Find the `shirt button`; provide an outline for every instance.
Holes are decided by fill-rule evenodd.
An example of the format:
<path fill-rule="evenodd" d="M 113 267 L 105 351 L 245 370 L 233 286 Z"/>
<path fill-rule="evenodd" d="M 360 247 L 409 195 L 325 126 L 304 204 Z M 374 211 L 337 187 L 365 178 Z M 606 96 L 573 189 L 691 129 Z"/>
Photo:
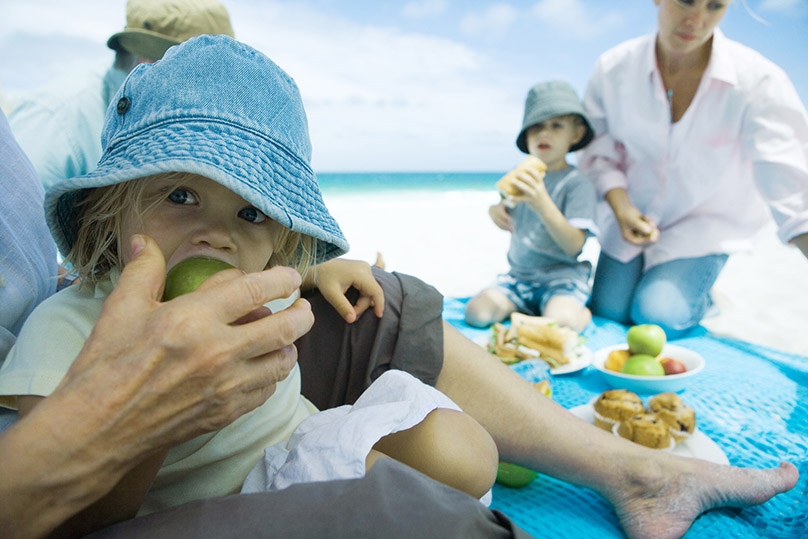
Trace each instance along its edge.
<path fill-rule="evenodd" d="M 118 114 L 124 114 L 131 108 L 131 103 L 130 99 L 126 97 L 122 97 L 118 102 L 116 106 L 116 110 Z"/>

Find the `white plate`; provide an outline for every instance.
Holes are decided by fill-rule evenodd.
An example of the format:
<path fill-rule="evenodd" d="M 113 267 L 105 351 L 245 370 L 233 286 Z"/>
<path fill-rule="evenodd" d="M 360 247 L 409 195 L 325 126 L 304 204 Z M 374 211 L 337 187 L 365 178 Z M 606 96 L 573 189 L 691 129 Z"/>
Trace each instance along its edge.
<path fill-rule="evenodd" d="M 579 371 L 592 364 L 593 354 L 591 349 L 583 345 L 579 345 L 575 350 L 575 355 L 568 364 L 562 365 L 556 368 L 550 369 L 550 373 L 554 375 L 558 375 L 571 373 Z M 490 340 L 490 334 L 476 336 L 473 340 L 475 343 L 487 350 Z"/>
<path fill-rule="evenodd" d="M 688 439 L 678 445 L 670 451 L 673 454 L 686 457 L 697 458 L 719 464 L 729 465 L 728 458 L 721 448 L 709 437 L 697 428 Z M 571 408 L 569 411 L 580 418 L 590 423 L 594 423 L 594 410 L 591 404 L 587 404 Z"/>
<path fill-rule="evenodd" d="M 593 353 L 591 349 L 583 345 L 579 345 L 575 350 L 575 357 L 571 358 L 570 363 L 551 369 L 550 372 L 555 375 L 566 374 L 579 371 L 590 365 L 592 363 Z"/>

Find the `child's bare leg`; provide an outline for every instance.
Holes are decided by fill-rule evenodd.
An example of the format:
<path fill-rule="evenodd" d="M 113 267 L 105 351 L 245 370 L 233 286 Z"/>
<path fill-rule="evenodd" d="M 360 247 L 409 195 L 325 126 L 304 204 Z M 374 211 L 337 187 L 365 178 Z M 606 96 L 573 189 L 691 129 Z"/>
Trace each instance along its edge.
<path fill-rule="evenodd" d="M 467 303 L 465 313 L 465 320 L 467 324 L 476 327 L 487 327 L 494 323 L 502 321 L 512 313 L 517 310 L 517 306 L 501 292 L 496 289 L 485 289 L 474 297 Z"/>
<path fill-rule="evenodd" d="M 377 443 L 366 461 L 369 467 L 379 458 L 381 453 L 406 464 L 439 481 L 478 498 L 483 496 L 493 485 L 496 475 L 498 455 L 494 441 L 481 425 L 470 416 L 462 412 L 449 409 L 436 409 L 429 413 L 421 423 L 409 429 L 386 436 Z"/>
<path fill-rule="evenodd" d="M 573 297 L 566 295 L 555 295 L 546 304 L 542 313 L 545 316 L 554 320 L 560 325 L 568 327 L 580 333 L 584 330 L 591 321 L 592 317 L 590 310 Z"/>
<path fill-rule="evenodd" d="M 541 394 L 498 360 L 464 337 L 450 325 L 444 324 L 444 365 L 436 386 L 485 427 L 496 441 L 502 460 L 515 463 L 594 490 L 605 497 L 612 503 L 626 533 L 632 537 L 680 537 L 699 514 L 719 506 L 743 507 L 764 502 L 776 494 L 792 489 L 799 478 L 796 468 L 789 464 L 770 470 L 748 469 L 717 465 L 703 460 L 679 457 L 663 452 L 657 452 L 618 438 L 581 420 Z"/>

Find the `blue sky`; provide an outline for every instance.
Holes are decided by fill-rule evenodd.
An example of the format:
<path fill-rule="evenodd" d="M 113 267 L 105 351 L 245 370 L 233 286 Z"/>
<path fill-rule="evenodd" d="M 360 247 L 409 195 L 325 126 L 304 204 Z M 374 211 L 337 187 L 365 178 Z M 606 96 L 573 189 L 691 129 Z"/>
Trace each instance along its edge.
<path fill-rule="evenodd" d="M 306 104 L 314 148 L 314 168 L 320 171 L 502 171 L 521 159 L 513 141 L 520 125 L 525 93 L 536 82 L 549 79 L 567 79 L 582 95 L 592 65 L 600 53 L 625 39 L 655 31 L 657 9 L 652 0 L 546 0 L 498 2 L 475 0 L 413 0 L 409 1 L 345 0 L 276 1 L 262 0 L 222 0 L 230 12 L 237 37 L 264 52 L 296 78 Z M 125 0 L 0 0 L 0 95 L 8 108 L 18 97 L 59 76 L 110 63 L 113 55 L 104 45 L 108 36 L 124 27 Z M 804 102 L 808 102 L 808 0 L 746 0 L 751 13 L 735 0 L 720 26 L 728 36 L 760 51 L 788 72 Z"/>

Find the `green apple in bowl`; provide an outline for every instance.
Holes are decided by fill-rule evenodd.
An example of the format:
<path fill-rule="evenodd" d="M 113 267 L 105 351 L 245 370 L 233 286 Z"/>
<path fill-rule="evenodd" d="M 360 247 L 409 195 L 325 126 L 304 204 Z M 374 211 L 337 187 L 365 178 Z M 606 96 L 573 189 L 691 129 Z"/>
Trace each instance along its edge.
<path fill-rule="evenodd" d="M 215 273 L 235 267 L 225 262 L 217 259 L 205 257 L 191 257 L 176 264 L 167 274 L 163 301 L 168 301 L 181 295 L 194 291 L 202 282 Z"/>
<path fill-rule="evenodd" d="M 663 376 L 666 374 L 664 368 L 654 355 L 643 354 L 634 354 L 628 358 L 621 371 L 623 374 L 627 374 L 643 376 Z"/>
<path fill-rule="evenodd" d="M 630 327 L 627 333 L 627 341 L 629 349 L 632 354 L 637 354 L 648 355 L 656 357 L 660 354 L 666 342 L 666 335 L 664 331 L 660 326 L 653 324 L 641 324 Z"/>

